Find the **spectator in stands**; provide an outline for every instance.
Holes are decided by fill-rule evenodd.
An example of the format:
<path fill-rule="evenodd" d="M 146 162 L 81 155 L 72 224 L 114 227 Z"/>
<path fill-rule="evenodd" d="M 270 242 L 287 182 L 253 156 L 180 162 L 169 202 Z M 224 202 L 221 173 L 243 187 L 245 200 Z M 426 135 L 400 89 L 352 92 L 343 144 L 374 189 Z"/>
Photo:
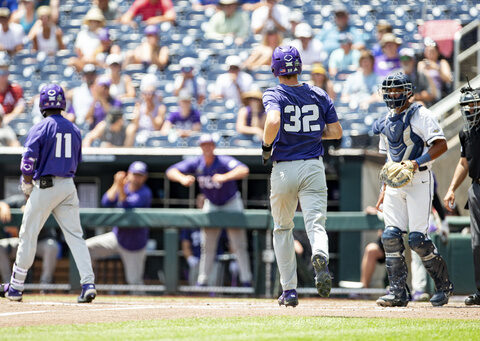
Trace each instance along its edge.
<path fill-rule="evenodd" d="M 51 14 L 52 20 L 53 22 L 58 24 L 59 16 L 60 11 L 59 10 L 60 4 L 59 6 L 60 0 L 36 0 L 35 3 L 35 8 L 37 9 L 41 6 L 49 6 L 51 9 Z"/>
<path fill-rule="evenodd" d="M 86 26 L 86 29 L 82 29 L 78 34 L 75 43 L 75 52 L 77 57 L 72 58 L 69 62 L 69 64 L 74 66 L 81 71 L 85 64 L 96 63 L 96 54 L 101 44 L 98 34 L 100 30 L 105 24 L 105 19 L 101 11 L 96 7 L 92 7 L 85 16 L 83 21 Z"/>
<path fill-rule="evenodd" d="M 10 17 L 10 10 L 5 7 L 0 7 L 0 51 L 5 51 L 12 55 L 13 55 L 22 49 L 23 47 L 24 32 L 22 26 L 16 23 L 12 22 L 9 23 Z"/>
<path fill-rule="evenodd" d="M 108 67 L 107 74 L 110 78 L 111 82 L 109 92 L 111 96 L 120 100 L 135 98 L 136 95 L 134 87 L 130 76 L 122 73 L 122 59 L 121 55 L 117 54 L 109 54 L 106 59 L 106 63 Z"/>
<path fill-rule="evenodd" d="M 384 34 L 389 33 L 393 33 L 393 28 L 391 24 L 385 20 L 381 19 L 382 20 L 379 20 L 376 26 L 376 39 L 377 41 L 373 46 L 371 50 L 374 57 L 375 57 L 379 56 L 383 54 L 382 49 L 381 43 L 380 43 L 382 39 Z"/>
<path fill-rule="evenodd" d="M 434 101 L 437 96 L 437 90 L 434 83 L 433 79 L 429 75 L 422 72 L 417 71 L 415 55 L 414 50 L 410 48 L 404 48 L 399 51 L 400 60 L 403 72 L 407 75 L 412 82 L 414 89 L 414 100 L 422 103 L 427 107 L 431 105 Z"/>
<path fill-rule="evenodd" d="M 0 52 L 0 113 L 4 115 L 3 120 L 3 124 L 7 125 L 25 110 L 25 102 L 23 96 L 23 90 L 20 85 L 9 81 L 9 73 L 8 69 L 9 65 L 9 59 L 5 52 Z"/>
<path fill-rule="evenodd" d="M 256 70 L 262 66 L 266 65 L 270 66 L 273 52 L 276 47 L 280 46 L 283 38 L 281 33 L 275 30 L 269 31 L 265 32 L 263 36 L 262 43 L 254 47 L 250 55 L 243 64 L 243 67 L 249 70 Z"/>
<path fill-rule="evenodd" d="M 249 34 L 249 15 L 239 7 L 238 0 L 218 0 L 218 11 L 211 17 L 206 26 L 205 32 L 207 38 L 218 39 L 224 39 L 227 37 L 232 37 L 237 45 L 241 45 L 245 41 Z"/>
<path fill-rule="evenodd" d="M 147 67 L 151 65 L 156 65 L 158 69 L 163 70 L 168 63 L 169 59 L 169 50 L 167 46 L 161 46 L 159 40 L 158 31 L 158 27 L 154 25 L 150 25 L 145 28 L 144 32 L 146 36 L 146 39 L 132 51 L 128 51 L 125 63 L 127 64 L 142 64 Z"/>
<path fill-rule="evenodd" d="M 435 41 L 428 37 L 425 38 L 424 59 L 418 62 L 417 68 L 419 72 L 422 72 L 432 78 L 436 89 L 436 95 L 434 101 L 435 102 L 441 99 L 443 94 L 448 93 L 453 81 L 452 72 L 449 64 L 446 59 L 441 58 L 438 47 Z"/>
<path fill-rule="evenodd" d="M 288 20 L 290 12 L 289 8 L 285 6 L 278 3 L 278 0 L 264 0 L 263 5 L 253 11 L 252 15 L 251 24 L 251 28 L 254 34 L 258 34 L 264 32 L 274 30 L 283 33 L 290 29 L 290 24 Z"/>
<path fill-rule="evenodd" d="M 85 119 L 86 123 L 88 123 L 91 131 L 97 124 L 105 119 L 109 110 L 113 107 L 121 108 L 121 103 L 118 99 L 111 96 L 109 92 L 110 90 L 111 81 L 109 77 L 104 74 L 96 79 L 96 83 L 92 89 L 93 102 L 91 103 L 90 107 L 87 112 Z"/>
<path fill-rule="evenodd" d="M 180 137 L 187 137 L 193 134 L 192 133 L 201 131 L 200 112 L 192 106 L 192 96 L 187 92 L 180 92 L 178 98 L 178 110 L 172 111 L 169 113 L 162 127 L 161 131 L 162 135 L 166 135 L 170 133 L 171 129 L 174 128 L 176 134 Z"/>
<path fill-rule="evenodd" d="M 288 32 L 285 36 L 287 38 L 292 39 L 296 38 L 295 36 L 295 32 L 297 25 L 303 22 L 304 18 L 302 11 L 298 10 L 292 10 L 289 15 L 289 18 L 290 28 Z"/>
<path fill-rule="evenodd" d="M 91 64 L 87 64 L 83 67 L 82 74 L 82 84 L 67 92 L 67 98 L 70 102 L 70 106 L 67 111 L 68 113 L 67 118 L 81 127 L 85 122 L 85 119 L 88 111 L 94 101 L 92 92 L 97 76 L 97 71 L 95 65 Z"/>
<path fill-rule="evenodd" d="M 120 18 L 120 14 L 118 6 L 116 2 L 115 1 L 105 0 L 93 0 L 93 4 L 100 9 L 106 21 L 109 22 L 115 21 L 115 20 Z"/>
<path fill-rule="evenodd" d="M 29 33 L 37 20 L 37 16 L 35 12 L 35 0 L 21 0 L 18 10 L 13 13 L 12 12 L 11 21 L 19 24 L 22 26 L 25 35 L 29 35 Z"/>
<path fill-rule="evenodd" d="M 400 70 L 401 68 L 400 61 L 398 53 L 399 48 L 402 43 L 402 39 L 397 37 L 391 33 L 385 33 L 382 38 L 380 42 L 382 48 L 383 54 L 375 58 L 375 64 L 374 69 L 378 76 L 382 78 L 386 77 L 387 75 Z"/>
<path fill-rule="evenodd" d="M 3 124 L 3 120 L 4 114 L 0 114 L 0 146 L 5 147 L 17 147 L 21 146 L 17 138 L 16 134 L 10 126 Z"/>
<path fill-rule="evenodd" d="M 40 283 L 44 284 L 48 284 L 52 283 L 58 255 L 60 247 L 57 241 L 57 236 L 55 228 L 48 227 L 44 227 L 38 236 L 38 242 L 36 250 L 36 256 L 42 258 L 42 269 L 40 279 Z M 16 254 L 20 240 L 18 237 L 18 227 L 6 227 L 4 231 L 0 231 L 0 235 L 4 234 L 0 241 L 0 271 L 2 282 L 9 282 L 11 275 L 11 259 L 15 259 Z M 11 208 L 23 208 L 26 204 L 26 198 L 24 194 L 19 194 L 8 197 L 0 202 L 0 221 L 5 224 L 11 222 Z"/>
<path fill-rule="evenodd" d="M 371 103 L 383 101 L 378 92 L 378 86 L 381 81 L 375 73 L 373 69 L 375 59 L 370 51 L 364 50 L 361 53 L 359 61 L 359 70 L 348 76 L 343 86 L 342 92 L 341 101 L 347 103 L 354 103 L 359 105 L 361 109 L 366 110 Z"/>
<path fill-rule="evenodd" d="M 186 187 L 192 186 L 197 179 L 201 192 L 206 196 L 203 212 L 225 211 L 243 212 L 243 203 L 235 181 L 247 177 L 249 173 L 248 167 L 232 157 L 224 155 L 219 156 L 215 155 L 215 143 L 211 135 L 205 134 L 200 137 L 199 143 L 203 155 L 184 160 L 169 167 L 166 172 L 167 179 L 177 182 Z M 211 272 L 220 233 L 220 229 L 210 228 L 201 228 L 202 239 L 200 265 L 197 285 L 206 285 Z M 240 271 L 240 280 L 243 286 L 250 286 L 252 277 L 247 247 L 246 229 L 227 229 L 230 246 L 236 257 Z"/>
<path fill-rule="evenodd" d="M 215 10 L 217 6 L 218 0 L 190 0 L 190 1 L 192 4 L 192 8 L 197 11 L 208 10 L 206 9 L 211 9 Z"/>
<path fill-rule="evenodd" d="M 115 54 L 119 55 L 123 53 L 122 52 L 120 46 L 116 44 L 112 41 L 109 30 L 106 28 L 101 28 L 98 32 L 98 37 L 100 41 L 100 45 L 97 48 L 94 53 L 94 59 L 93 63 L 101 68 L 107 68 L 106 60 L 107 56 L 111 54 Z"/>
<path fill-rule="evenodd" d="M 241 99 L 242 93 L 251 89 L 253 82 L 252 76 L 245 72 L 241 71 L 241 59 L 237 56 L 228 56 L 225 62 L 228 68 L 228 72 L 220 75 L 217 79 L 212 97 L 214 99 L 223 99 L 226 101 L 232 101 L 238 108 L 241 104 Z"/>
<path fill-rule="evenodd" d="M 333 51 L 330 56 L 328 66 L 329 64 L 329 73 L 333 78 L 338 72 L 355 70 L 358 68 L 358 64 L 360 56 L 360 51 L 352 48 L 353 44 L 352 36 L 348 33 L 340 34 L 338 40 L 340 44 L 340 48 Z"/>
<path fill-rule="evenodd" d="M 122 228 L 114 227 L 111 232 L 93 237 L 86 240 L 86 243 L 93 261 L 103 258 L 119 255 L 122 260 L 125 272 L 126 282 L 130 284 L 143 285 L 143 279 L 146 256 L 146 248 L 149 236 L 149 229 L 145 227 L 139 228 Z M 128 167 L 128 173 L 119 170 L 114 176 L 112 185 L 103 196 L 102 201 L 102 206 L 107 207 L 115 207 L 127 209 L 147 207 L 151 207 L 152 197 L 152 191 L 145 183 L 148 177 L 148 172 L 147 165 L 141 161 L 135 161 Z"/>
<path fill-rule="evenodd" d="M 160 97 L 157 92 L 158 79 L 153 75 L 150 74 L 143 77 L 140 86 L 141 100 L 136 103 L 133 111 L 134 117 L 132 121 L 128 126 L 126 132 L 126 137 L 125 146 L 133 146 L 137 136 L 148 135 L 153 131 L 159 131 L 164 123 L 166 111 L 166 107 L 162 102 Z"/>
<path fill-rule="evenodd" d="M 122 109 L 113 106 L 108 113 L 106 119 L 98 123 L 91 131 L 87 133 L 82 143 L 83 147 L 90 147 L 97 139 L 99 143 L 99 147 L 121 147 L 125 146 L 126 138 L 126 128 L 124 122 Z"/>
<path fill-rule="evenodd" d="M 191 57 L 184 57 L 179 62 L 181 68 L 180 73 L 175 76 L 174 85 L 173 95 L 178 96 L 181 91 L 185 91 L 189 93 L 191 97 L 195 100 L 198 105 L 202 105 L 203 102 L 206 96 L 206 80 L 197 74 L 196 65 L 197 61 Z"/>
<path fill-rule="evenodd" d="M 299 51 L 302 61 L 302 65 L 310 65 L 316 62 L 324 62 L 328 56 L 324 50 L 321 42 L 317 39 L 313 38 L 312 29 L 310 25 L 306 23 L 301 23 L 296 26 L 295 35 L 296 39 L 291 42 L 290 45 L 295 47 Z"/>
<path fill-rule="evenodd" d="M 16 13 L 14 12 L 18 11 L 18 0 L 1 0 L 0 3 L 0 7 L 7 8 L 8 8 L 11 13 Z"/>
<path fill-rule="evenodd" d="M 353 26 L 349 24 L 349 14 L 347 9 L 344 5 L 340 4 L 335 6 L 335 25 L 331 27 L 322 29 L 316 37 L 323 45 L 324 49 L 328 55 L 341 46 L 339 40 L 341 36 L 341 33 L 350 33 L 352 37 L 353 41 L 353 48 L 359 50 L 364 48 L 365 44 L 362 36 L 362 32 Z"/>
<path fill-rule="evenodd" d="M 155 25 L 159 24 L 163 22 L 169 22 L 174 23 L 176 18 L 176 14 L 171 0 L 135 0 L 129 9 L 121 18 L 121 23 L 124 24 L 135 25 L 133 20 L 135 16 L 142 16 L 141 20 L 145 22 L 148 25 Z"/>
<path fill-rule="evenodd" d="M 37 9 L 37 16 L 42 24 L 38 28 L 32 37 L 33 47 L 32 47 L 34 52 L 42 52 L 46 53 L 50 55 L 55 55 L 58 50 L 66 49 L 63 42 L 63 33 L 61 29 L 52 21 L 51 16 L 51 11 L 50 7 L 46 6 L 42 6 Z"/>
<path fill-rule="evenodd" d="M 236 123 L 236 131 L 241 134 L 248 135 L 255 135 L 260 141 L 263 137 L 263 129 L 266 117 L 262 99 L 262 92 L 258 89 L 254 89 L 243 93 L 242 98 L 243 106 L 239 110 Z"/>
<path fill-rule="evenodd" d="M 313 85 L 317 86 L 326 91 L 329 96 L 332 100 L 336 100 L 336 94 L 333 83 L 329 78 L 327 73 L 322 63 L 312 63 L 311 78 Z"/>

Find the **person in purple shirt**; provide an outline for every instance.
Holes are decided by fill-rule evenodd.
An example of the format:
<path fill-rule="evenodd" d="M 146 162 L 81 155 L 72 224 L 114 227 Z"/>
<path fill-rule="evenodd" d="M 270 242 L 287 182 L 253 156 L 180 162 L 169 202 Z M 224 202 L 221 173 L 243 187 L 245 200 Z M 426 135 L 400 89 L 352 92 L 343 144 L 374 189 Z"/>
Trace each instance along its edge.
<path fill-rule="evenodd" d="M 298 305 L 296 263 L 293 233 L 293 219 L 299 200 L 303 212 L 305 227 L 312 251 L 312 261 L 316 276 L 315 281 L 318 293 L 323 297 L 328 297 L 331 289 L 331 278 L 328 268 L 328 238 L 325 228 L 327 201 L 327 190 L 323 157 L 324 151 L 322 140 L 342 138 L 342 130 L 332 101 L 324 90 L 298 81 L 298 76 L 302 70 L 302 62 L 298 50 L 292 46 L 276 47 L 272 57 L 271 66 L 274 76 L 278 78 L 280 84 L 265 91 L 263 95 L 263 102 L 267 113 L 262 144 L 262 158 L 265 165 L 271 157 L 273 161 L 270 198 L 272 215 L 274 220 L 273 243 L 283 292 L 278 301 L 279 305 L 294 306 Z"/>
<path fill-rule="evenodd" d="M 374 72 L 380 77 L 385 77 L 390 74 L 399 71 L 401 71 L 402 67 L 400 61 L 399 52 L 399 48 L 402 43 L 402 39 L 397 37 L 392 33 L 385 33 L 382 38 L 380 42 L 381 47 L 383 53 L 375 58 Z"/>
<path fill-rule="evenodd" d="M 22 301 L 24 283 L 28 270 L 33 263 L 35 257 L 38 235 L 48 217 L 53 214 L 64 234 L 66 242 L 72 253 L 81 277 L 82 291 L 77 301 L 83 303 L 91 302 L 96 296 L 93 272 L 89 253 L 83 235 L 79 212 L 79 200 L 73 179 L 78 165 L 81 160 L 81 135 L 79 129 L 61 115 L 66 103 L 64 91 L 58 84 L 48 84 L 41 89 L 39 103 L 40 111 L 45 118 L 30 129 L 26 140 L 20 168 L 22 175 L 21 188 L 27 198 L 25 210 L 19 235 L 20 239 L 10 282 L 0 286 L 0 297 L 5 297 L 13 301 Z"/>
<path fill-rule="evenodd" d="M 166 174 L 168 179 L 179 183 L 186 187 L 192 186 L 197 179 L 201 191 L 206 197 L 203 208 L 204 212 L 222 211 L 239 212 L 243 211 L 243 203 L 236 181 L 247 177 L 249 173 L 249 167 L 230 156 L 222 155 L 215 155 L 215 143 L 211 135 L 205 134 L 199 138 L 199 144 L 202 150 L 202 155 L 186 159 L 173 165 L 167 169 Z M 197 285 L 207 285 L 208 276 L 211 272 L 218 240 L 221 230 L 214 228 L 201 228 L 201 255 Z M 239 267 L 242 285 L 247 286 L 251 284 L 252 277 L 247 246 L 246 230 L 240 229 L 227 229 L 228 238 L 232 250 L 236 257 Z"/>
<path fill-rule="evenodd" d="M 182 137 L 186 137 L 190 136 L 194 132 L 199 132 L 201 129 L 200 112 L 192 106 L 192 98 L 190 94 L 186 92 L 182 91 L 178 97 L 179 110 L 173 111 L 169 113 L 163 125 L 161 130 L 161 134 L 165 135 L 169 134 L 170 130 L 174 127 L 178 136 Z"/>
<path fill-rule="evenodd" d="M 127 284 L 143 285 L 143 278 L 146 255 L 146 247 L 149 236 L 149 232 L 148 228 L 122 228 L 114 227 L 112 231 L 108 233 L 90 238 L 86 242 L 91 254 L 92 260 L 108 257 L 114 255 L 119 255 L 122 259 Z M 114 176 L 114 181 L 112 185 L 102 197 L 102 206 L 107 207 L 116 207 L 128 209 L 132 208 L 151 207 L 152 195 L 150 188 L 145 185 L 148 175 L 147 165 L 141 161 L 135 161 L 128 167 L 128 173 L 121 171 L 117 172 Z"/>
<path fill-rule="evenodd" d="M 121 108 L 121 101 L 111 96 L 109 92 L 110 87 L 111 83 L 111 79 L 106 76 L 102 76 L 96 79 L 96 83 L 92 91 L 93 101 L 91 105 L 86 114 L 85 120 L 90 126 L 91 131 L 98 123 L 102 121 L 106 118 L 107 114 L 112 107 Z"/>

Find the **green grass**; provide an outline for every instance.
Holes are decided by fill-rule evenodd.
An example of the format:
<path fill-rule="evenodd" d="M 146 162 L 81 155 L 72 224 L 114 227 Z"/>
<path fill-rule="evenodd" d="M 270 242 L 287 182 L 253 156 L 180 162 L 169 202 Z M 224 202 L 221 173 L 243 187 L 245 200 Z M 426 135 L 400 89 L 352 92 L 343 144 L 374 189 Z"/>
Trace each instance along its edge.
<path fill-rule="evenodd" d="M 132 321 L 119 323 L 112 323 L 4 328 L 0 328 L 0 339 L 18 340 L 120 340 L 212 340 L 316 340 L 320 341 L 329 340 L 420 340 L 424 341 L 437 340 L 478 340 L 480 336 L 480 321 L 457 320 L 421 319 L 348 318 L 318 317 L 261 317 L 245 318 L 197 318 L 162 320 Z"/>

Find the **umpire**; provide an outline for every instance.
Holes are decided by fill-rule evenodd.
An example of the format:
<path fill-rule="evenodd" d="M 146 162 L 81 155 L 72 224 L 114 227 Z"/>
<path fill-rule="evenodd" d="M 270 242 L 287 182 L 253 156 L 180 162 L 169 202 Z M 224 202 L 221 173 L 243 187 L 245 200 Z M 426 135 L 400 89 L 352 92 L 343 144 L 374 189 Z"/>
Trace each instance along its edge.
<path fill-rule="evenodd" d="M 468 174 L 472 179 L 472 184 L 468 192 L 468 206 L 470 211 L 471 223 L 471 233 L 474 265 L 475 271 L 475 283 L 478 291 L 465 299 L 465 305 L 480 305 L 480 209 L 479 205 L 480 197 L 480 155 L 478 152 L 480 148 L 480 89 L 473 89 L 469 86 L 461 89 L 462 94 L 460 100 L 461 110 L 465 125 L 463 130 L 459 134 L 461 146 L 461 155 L 452 180 L 444 199 L 445 206 L 450 212 L 454 206 L 455 198 L 454 192 L 462 183 Z"/>

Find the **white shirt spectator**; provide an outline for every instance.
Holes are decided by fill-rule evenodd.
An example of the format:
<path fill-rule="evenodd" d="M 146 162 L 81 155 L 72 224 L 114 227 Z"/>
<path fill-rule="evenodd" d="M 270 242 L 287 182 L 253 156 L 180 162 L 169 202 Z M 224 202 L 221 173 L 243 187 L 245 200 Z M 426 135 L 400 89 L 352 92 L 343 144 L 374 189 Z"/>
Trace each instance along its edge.
<path fill-rule="evenodd" d="M 221 95 L 226 100 L 233 100 L 238 108 L 242 105 L 241 97 L 236 86 L 232 80 L 232 77 L 230 73 L 226 73 L 220 75 L 217 79 L 215 86 L 215 94 Z M 237 83 L 241 91 L 245 92 L 250 90 L 253 84 L 253 77 L 246 72 L 240 71 L 238 75 Z"/>
<path fill-rule="evenodd" d="M 299 51 L 303 64 L 307 65 L 311 65 L 315 62 L 323 62 L 327 59 L 327 55 L 323 48 L 323 44 L 319 40 L 312 38 L 309 43 L 307 49 L 304 50 L 302 43 L 299 38 L 294 40 L 289 44 L 294 47 Z"/>
<path fill-rule="evenodd" d="M 90 107 L 93 102 L 93 97 L 89 88 L 86 83 L 82 83 L 80 86 L 73 89 L 72 104 L 74 110 L 75 118 L 75 122 L 78 124 L 84 124 L 86 115 Z"/>
<path fill-rule="evenodd" d="M 58 27 L 55 25 L 53 23 L 50 27 L 50 34 L 49 38 L 44 38 L 43 33 L 43 27 L 40 27 L 36 37 L 38 45 L 38 51 L 40 51 L 44 52 L 48 54 L 52 53 L 56 53 L 58 50 L 58 44 L 56 34 Z"/>
<path fill-rule="evenodd" d="M 275 30 L 275 25 L 272 19 L 268 18 L 269 6 L 263 6 L 258 8 L 252 13 L 251 24 L 252 31 L 254 32 L 261 27 L 266 22 L 261 33 L 271 30 Z M 289 8 L 278 3 L 274 5 L 272 15 L 279 24 L 287 30 L 291 29 L 290 28 L 289 16 L 290 12 Z"/>
<path fill-rule="evenodd" d="M 97 35 L 97 34 L 91 31 L 85 29 L 80 31 L 75 42 L 75 48 L 80 49 L 82 53 L 85 58 L 93 58 L 95 52 L 100 45 L 100 40 Z"/>
<path fill-rule="evenodd" d="M 9 51 L 13 51 L 16 46 L 23 44 L 24 35 L 24 31 L 21 25 L 14 23 L 10 23 L 9 28 L 7 32 L 5 32 L 0 28 L 0 45 L 2 45 L 5 50 Z"/>
<path fill-rule="evenodd" d="M 195 80 L 197 84 L 196 86 L 197 88 L 197 92 L 195 95 L 195 88 L 193 79 L 187 79 L 184 84 L 182 91 L 184 91 L 188 93 L 192 98 L 198 98 L 199 95 L 202 96 L 206 97 L 206 82 L 204 78 L 197 76 L 195 76 Z M 180 74 L 175 76 L 174 83 L 174 89 L 178 88 L 181 84 L 184 77 Z"/>

